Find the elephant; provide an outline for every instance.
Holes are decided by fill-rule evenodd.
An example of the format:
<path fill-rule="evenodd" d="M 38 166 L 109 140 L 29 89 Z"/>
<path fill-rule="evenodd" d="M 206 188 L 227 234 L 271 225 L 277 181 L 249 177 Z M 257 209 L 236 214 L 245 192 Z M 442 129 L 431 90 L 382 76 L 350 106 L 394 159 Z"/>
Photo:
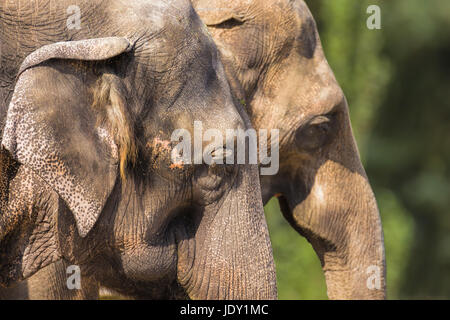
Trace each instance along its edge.
<path fill-rule="evenodd" d="M 276 176 L 260 176 L 264 205 L 274 196 L 278 198 L 283 215 L 293 228 L 311 243 L 320 260 L 326 278 L 328 298 L 333 299 L 382 299 L 386 297 L 386 274 L 382 226 L 375 198 L 361 161 L 350 123 L 347 101 L 326 59 L 314 19 L 306 4 L 301 0 L 192 0 L 194 7 L 208 28 L 219 50 L 221 60 L 234 95 L 244 106 L 255 128 L 280 128 L 280 170 Z M 377 282 L 367 285 L 373 271 L 378 277 Z M 61 268 L 58 272 L 64 277 L 66 270 Z M 47 275 L 43 274 L 41 282 L 45 282 Z"/>
<path fill-rule="evenodd" d="M 384 240 L 380 216 L 375 197 L 360 159 L 359 153 L 352 131 L 347 101 L 325 57 L 314 18 L 303 0 L 192 0 L 194 7 L 208 28 L 219 50 L 229 82 L 235 95 L 245 106 L 255 129 L 280 129 L 279 140 L 280 168 L 276 175 L 261 176 L 261 185 L 264 205 L 273 197 L 277 197 L 284 217 L 297 232 L 309 241 L 319 258 L 325 275 L 328 297 L 332 299 L 382 299 L 386 298 Z"/>
<path fill-rule="evenodd" d="M 40 270 L 64 268 L 69 265 L 79 267 L 83 282 L 103 285 L 125 295 L 149 298 L 187 297 L 193 299 L 275 299 L 277 295 L 274 261 L 263 209 L 257 165 L 186 164 L 173 166 L 171 133 L 180 127 L 192 133 L 194 121 L 201 121 L 206 130 L 248 129 L 251 123 L 242 108 L 234 99 L 214 42 L 188 0 L 158 1 L 88 0 L 0 0 L 0 99 L 2 130 L 0 241 L 0 284 L 7 287 L 32 276 Z M 66 15 L 78 11 L 78 16 Z"/>

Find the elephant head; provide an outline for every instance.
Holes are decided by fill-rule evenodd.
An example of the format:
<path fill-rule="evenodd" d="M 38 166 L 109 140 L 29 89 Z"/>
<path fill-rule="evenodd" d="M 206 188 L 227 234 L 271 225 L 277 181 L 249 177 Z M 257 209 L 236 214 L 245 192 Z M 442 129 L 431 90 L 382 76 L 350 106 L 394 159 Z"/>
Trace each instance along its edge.
<path fill-rule="evenodd" d="M 385 297 L 385 261 L 382 228 L 376 201 L 360 159 L 351 127 L 347 102 L 324 55 L 315 22 L 305 3 L 300 0 L 256 0 L 252 1 L 236 0 L 193 0 L 194 7 L 208 27 L 220 51 L 227 75 L 234 92 L 245 103 L 255 129 L 280 129 L 280 170 L 275 176 L 262 176 L 261 181 L 264 203 L 274 196 L 278 197 L 283 214 L 292 227 L 308 239 L 319 257 L 326 277 L 328 296 L 333 299 L 376 299 Z"/>
<path fill-rule="evenodd" d="M 195 121 L 201 121 L 204 128 L 222 131 L 248 127 L 248 122 L 233 101 L 228 83 L 214 43 L 188 0 L 176 0 L 169 4 L 163 1 L 108 1 L 108 7 L 101 0 L 92 15 L 105 17 L 105 25 L 86 21 L 83 28 L 107 36 L 52 43 L 36 49 L 23 62 L 8 110 L 2 144 L 13 160 L 8 171 L 8 190 L 5 208 L 0 216 L 0 282 L 5 286 L 30 276 L 40 269 L 61 259 L 80 266 L 82 272 L 126 294 L 138 294 L 156 297 L 166 294 L 164 285 L 178 282 L 190 298 L 237 299 L 276 298 L 274 264 L 262 206 L 257 167 L 251 165 L 173 164 L 171 133 L 180 128 L 192 132 Z"/>

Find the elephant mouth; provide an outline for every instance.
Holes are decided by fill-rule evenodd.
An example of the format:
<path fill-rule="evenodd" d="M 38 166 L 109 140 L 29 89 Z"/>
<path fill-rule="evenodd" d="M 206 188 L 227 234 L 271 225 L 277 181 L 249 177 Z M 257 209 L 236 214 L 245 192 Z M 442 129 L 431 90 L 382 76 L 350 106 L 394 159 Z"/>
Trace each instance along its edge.
<path fill-rule="evenodd" d="M 295 220 L 294 215 L 294 211 L 290 208 L 288 199 L 287 199 L 285 195 L 281 194 L 276 194 L 275 196 L 278 200 L 280 208 L 280 210 L 283 216 L 286 220 L 291 226 L 295 230 L 303 237 L 307 237 L 307 235 L 309 235 L 308 231 L 300 227 Z"/>
<path fill-rule="evenodd" d="M 278 200 L 281 212 L 287 221 L 292 225 L 294 222 L 294 220 L 292 216 L 293 211 L 290 209 L 288 201 L 284 194 L 276 194 L 275 196 Z"/>

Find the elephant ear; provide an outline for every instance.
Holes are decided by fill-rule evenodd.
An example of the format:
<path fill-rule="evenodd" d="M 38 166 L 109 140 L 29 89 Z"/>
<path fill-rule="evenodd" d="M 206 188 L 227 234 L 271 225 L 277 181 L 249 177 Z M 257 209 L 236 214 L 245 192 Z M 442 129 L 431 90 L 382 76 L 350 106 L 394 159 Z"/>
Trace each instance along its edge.
<path fill-rule="evenodd" d="M 125 118 L 124 101 L 120 96 L 119 79 L 112 74 L 95 74 L 87 61 L 103 60 L 115 57 L 131 50 L 131 44 L 124 38 L 105 38 L 79 41 L 55 43 L 39 49 L 26 58 L 20 70 L 13 96 L 9 106 L 2 144 L 18 162 L 30 168 L 57 192 L 74 214 L 80 236 L 85 237 L 95 224 L 115 184 L 118 172 L 118 148 L 114 134 L 120 133 L 113 125 L 98 122 L 104 113 Z M 99 111 L 94 102 L 96 95 L 91 89 L 99 86 L 101 93 L 97 95 L 97 104 L 103 104 L 103 108 L 116 108 L 113 112 Z M 116 122 L 127 123 L 125 119 L 116 119 Z"/>
<path fill-rule="evenodd" d="M 226 22 L 234 21 L 236 23 L 240 24 L 244 22 L 244 18 L 243 14 L 239 13 L 237 9 L 233 5 L 233 1 L 211 0 L 194 0 L 192 1 L 196 11 L 204 23 L 208 26 L 217 26 Z"/>

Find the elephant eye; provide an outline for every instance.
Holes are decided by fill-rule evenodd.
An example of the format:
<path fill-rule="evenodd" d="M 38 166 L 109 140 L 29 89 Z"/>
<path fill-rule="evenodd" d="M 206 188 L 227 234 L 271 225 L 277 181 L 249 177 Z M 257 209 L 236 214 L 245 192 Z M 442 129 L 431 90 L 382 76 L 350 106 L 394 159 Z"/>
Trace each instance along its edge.
<path fill-rule="evenodd" d="M 328 115 L 323 115 L 315 117 L 303 126 L 298 130 L 295 136 L 295 142 L 298 147 L 303 150 L 309 151 L 313 151 L 322 147 L 331 141 L 334 127 L 334 114 Z"/>

